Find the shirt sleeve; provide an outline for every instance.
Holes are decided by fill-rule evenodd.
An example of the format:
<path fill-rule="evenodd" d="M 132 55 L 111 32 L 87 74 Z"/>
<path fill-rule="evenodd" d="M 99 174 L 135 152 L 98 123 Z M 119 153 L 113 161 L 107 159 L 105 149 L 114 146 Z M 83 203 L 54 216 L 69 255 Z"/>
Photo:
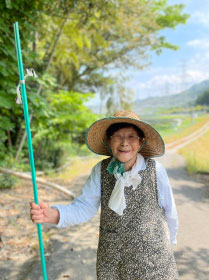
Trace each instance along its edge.
<path fill-rule="evenodd" d="M 81 195 L 76 198 L 71 204 L 65 205 L 57 205 L 52 207 L 58 209 L 60 215 L 60 219 L 57 227 L 62 228 L 86 222 L 94 216 L 97 212 L 100 205 L 101 195 L 101 181 L 100 177 L 101 171 L 101 162 L 99 162 L 92 170 L 90 175 L 85 184 L 82 191 Z"/>
<path fill-rule="evenodd" d="M 176 207 L 172 190 L 165 168 L 158 162 L 156 161 L 157 178 L 158 196 L 158 200 L 160 207 L 161 207 L 165 210 L 165 214 L 168 226 L 170 233 L 170 239 L 172 244 L 177 244 L 176 235 L 177 237 L 178 226 L 179 222 L 178 221 L 178 216 Z"/>

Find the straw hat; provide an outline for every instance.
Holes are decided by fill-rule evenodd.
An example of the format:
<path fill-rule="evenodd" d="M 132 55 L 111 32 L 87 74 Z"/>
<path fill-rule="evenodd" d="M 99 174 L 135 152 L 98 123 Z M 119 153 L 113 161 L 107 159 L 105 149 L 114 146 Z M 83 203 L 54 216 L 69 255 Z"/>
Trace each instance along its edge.
<path fill-rule="evenodd" d="M 145 157 L 155 157 L 164 155 L 165 149 L 164 142 L 159 133 L 150 125 L 140 120 L 140 117 L 136 113 L 129 111 L 120 111 L 116 113 L 115 112 L 114 116 L 101 119 L 97 121 L 91 125 L 87 132 L 86 139 L 86 143 L 89 149 L 95 153 L 101 155 L 105 155 L 109 156 L 111 155 L 104 143 L 107 142 L 106 131 L 110 125 L 117 123 L 128 123 L 132 124 L 136 126 L 144 132 L 145 138 L 146 143 L 140 151 L 141 154 Z"/>

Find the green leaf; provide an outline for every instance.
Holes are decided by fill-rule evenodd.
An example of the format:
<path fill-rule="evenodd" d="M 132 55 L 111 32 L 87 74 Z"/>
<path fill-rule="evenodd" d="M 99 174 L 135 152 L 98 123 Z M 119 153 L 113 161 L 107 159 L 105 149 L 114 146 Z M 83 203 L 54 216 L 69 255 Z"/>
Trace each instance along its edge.
<path fill-rule="evenodd" d="M 91 49 L 91 42 L 87 36 L 84 36 L 85 45 L 86 45 L 88 49 Z"/>
<path fill-rule="evenodd" d="M 7 109 L 11 109 L 13 106 L 13 101 L 12 103 L 10 99 L 9 101 L 6 97 L 0 96 L 0 107 L 6 108 Z"/>
<path fill-rule="evenodd" d="M 0 128 L 1 128 L 5 130 L 11 130 L 13 129 L 15 125 L 12 123 L 8 117 L 1 116 L 0 119 Z"/>
<path fill-rule="evenodd" d="M 0 91 L 0 109 L 1 107 L 3 108 L 10 109 L 14 106 L 15 102 L 14 104 L 13 94 L 11 97 L 9 93 L 5 93 L 4 91 Z"/>
<path fill-rule="evenodd" d="M 83 40 L 81 36 L 75 36 L 74 38 L 77 45 L 81 50 L 83 47 Z"/>
<path fill-rule="evenodd" d="M 12 9 L 12 5 L 11 0 L 5 0 L 6 7 L 9 9 Z"/>
<path fill-rule="evenodd" d="M 0 129 L 0 141 L 5 141 L 7 139 L 6 132 L 4 130 Z"/>
<path fill-rule="evenodd" d="M 6 79 L 9 75 L 9 70 L 8 72 L 7 68 L 2 68 L 1 71 L 1 75 L 5 77 Z"/>

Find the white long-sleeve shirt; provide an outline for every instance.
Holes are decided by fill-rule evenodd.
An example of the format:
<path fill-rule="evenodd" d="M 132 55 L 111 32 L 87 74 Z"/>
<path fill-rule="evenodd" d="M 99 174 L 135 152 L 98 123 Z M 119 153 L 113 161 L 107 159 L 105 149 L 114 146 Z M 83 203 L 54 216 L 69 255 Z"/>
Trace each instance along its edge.
<path fill-rule="evenodd" d="M 101 197 L 101 162 L 100 162 L 94 166 L 89 177 L 86 182 L 83 188 L 81 195 L 76 198 L 71 204 L 65 205 L 57 205 L 53 208 L 57 208 L 60 214 L 60 219 L 57 227 L 65 227 L 74 225 L 86 222 L 94 216 L 97 212 L 100 205 Z M 177 244 L 176 238 L 178 227 L 178 217 L 175 203 L 172 191 L 166 171 L 164 167 L 157 161 L 156 162 L 157 185 L 158 191 L 158 200 L 159 206 L 165 210 L 165 214 L 169 229 L 170 233 L 170 239 L 172 244 Z M 145 170 L 146 166 L 144 158 L 142 157 L 140 164 L 139 170 Z"/>

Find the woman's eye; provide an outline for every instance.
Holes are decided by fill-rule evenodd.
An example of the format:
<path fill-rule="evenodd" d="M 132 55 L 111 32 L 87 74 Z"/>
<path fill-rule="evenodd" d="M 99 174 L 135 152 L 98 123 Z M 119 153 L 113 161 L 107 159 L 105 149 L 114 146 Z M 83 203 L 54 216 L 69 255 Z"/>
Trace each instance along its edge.
<path fill-rule="evenodd" d="M 116 140 L 121 141 L 122 141 L 123 137 L 119 135 L 116 135 L 115 138 Z"/>
<path fill-rule="evenodd" d="M 132 140 L 136 139 L 136 136 L 131 135 L 127 137 L 129 139 L 127 140 Z"/>

